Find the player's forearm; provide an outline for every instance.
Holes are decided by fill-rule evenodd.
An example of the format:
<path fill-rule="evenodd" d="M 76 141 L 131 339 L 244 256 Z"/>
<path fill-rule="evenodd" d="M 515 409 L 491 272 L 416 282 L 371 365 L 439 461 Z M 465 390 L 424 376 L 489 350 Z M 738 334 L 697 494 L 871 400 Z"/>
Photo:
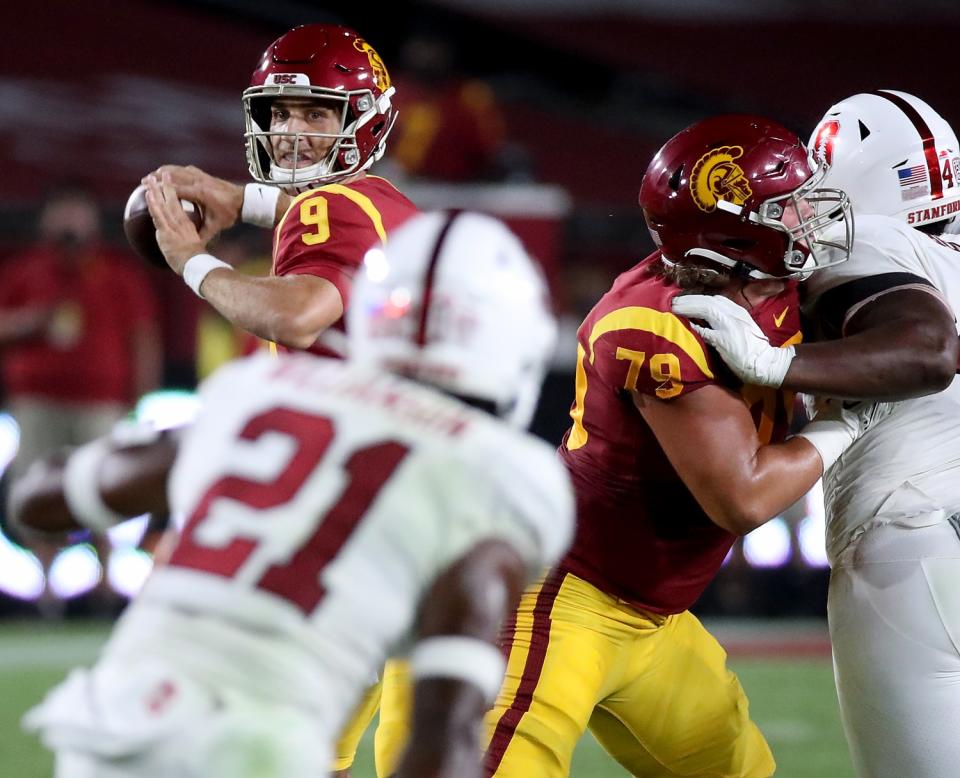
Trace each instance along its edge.
<path fill-rule="evenodd" d="M 468 778 L 480 775 L 481 751 L 479 741 L 479 729 L 481 718 L 487 707 L 483 694 L 473 685 L 449 679 L 430 678 L 417 681 L 414 690 L 415 701 L 410 744 L 401 761 L 396 774 L 398 778 Z"/>
<path fill-rule="evenodd" d="M 50 457 L 47 461 L 34 463 L 21 477 L 12 484 L 9 504 L 10 520 L 16 530 L 27 534 L 60 534 L 80 529 L 81 525 L 75 521 L 64 498 L 63 491 L 63 459 L 58 457 Z"/>
<path fill-rule="evenodd" d="M 128 441 L 129 447 L 115 448 L 116 443 L 107 438 L 96 439 L 65 456 L 59 453 L 33 463 L 23 476 L 14 482 L 11 489 L 10 512 L 12 520 L 17 526 L 42 533 L 62 533 L 85 527 L 100 532 L 123 519 L 147 513 L 165 514 L 169 511 L 166 494 L 166 484 L 176 453 L 180 433 L 176 429 L 159 433 L 147 428 L 126 434 L 148 435 L 152 440 Z"/>
<path fill-rule="evenodd" d="M 342 305 L 334 287 L 321 279 L 298 276 L 284 277 L 252 277 L 226 267 L 212 271 L 204 280 L 201 289 L 204 298 L 234 325 L 259 337 L 291 348 L 304 349 L 310 347 L 324 330 L 338 320 L 342 314 Z"/>
<path fill-rule="evenodd" d="M 945 332 L 942 326 L 917 323 L 892 323 L 834 341 L 805 344 L 796 347 L 796 355 L 786 375 L 784 387 L 798 391 L 847 399 L 900 400 L 939 392 L 948 386 L 956 373 L 958 340 L 955 330 Z"/>
<path fill-rule="evenodd" d="M 737 535 L 744 535 L 780 514 L 809 491 L 823 473 L 823 461 L 817 449 L 805 438 L 795 437 L 783 443 L 758 447 L 754 455 L 742 463 L 731 476 L 717 481 L 715 489 L 696 495 L 710 518 L 720 526 Z"/>

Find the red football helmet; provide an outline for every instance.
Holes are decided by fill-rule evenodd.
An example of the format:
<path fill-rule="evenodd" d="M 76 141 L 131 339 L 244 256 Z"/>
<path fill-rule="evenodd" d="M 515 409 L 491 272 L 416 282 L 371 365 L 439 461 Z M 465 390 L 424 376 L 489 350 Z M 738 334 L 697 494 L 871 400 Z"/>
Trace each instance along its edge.
<path fill-rule="evenodd" d="M 390 101 L 395 91 L 384 63 L 372 46 L 348 28 L 329 24 L 312 24 L 294 28 L 273 42 L 264 53 L 243 96 L 246 130 L 245 135 L 250 173 L 257 181 L 282 185 L 291 192 L 337 181 L 367 168 L 383 156 L 386 139 L 398 115 Z M 280 96 L 314 98 L 341 104 L 341 125 L 338 133 L 270 133 L 271 102 Z M 309 166 L 288 168 L 276 165 L 270 142 L 270 135 L 288 135 L 294 138 L 294 159 L 305 137 L 328 138 L 334 143 L 326 158 Z"/>
<path fill-rule="evenodd" d="M 847 260 L 853 239 L 853 220 L 847 196 L 840 190 L 818 188 L 827 169 L 817 165 L 796 135 L 780 125 L 754 116 L 736 115 L 710 118 L 690 126 L 671 138 L 658 152 L 645 173 L 638 199 L 651 233 L 666 263 L 680 263 L 694 257 L 718 263 L 730 273 L 756 278 L 802 277 L 811 271 Z"/>

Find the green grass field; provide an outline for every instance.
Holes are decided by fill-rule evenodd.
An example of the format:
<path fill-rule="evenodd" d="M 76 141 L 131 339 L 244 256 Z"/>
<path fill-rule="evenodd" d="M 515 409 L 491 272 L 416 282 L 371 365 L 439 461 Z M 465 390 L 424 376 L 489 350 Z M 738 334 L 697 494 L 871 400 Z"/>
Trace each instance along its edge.
<path fill-rule="evenodd" d="M 832 681 L 832 670 L 828 659 L 781 660 L 735 658 L 731 662 L 750 698 L 752 714 L 768 739 L 779 764 L 777 775 L 783 778 L 853 778 L 841 729 Z M 0 775 L 18 778 L 50 778 L 52 761 L 36 740 L 21 733 L 18 723 L 24 711 L 43 696 L 45 690 L 61 679 L 72 665 L 91 662 L 106 633 L 105 627 L 73 624 L 59 625 L 27 623 L 0 626 Z M 578 778 L 621 778 L 626 775 L 587 734 L 576 750 L 572 774 Z M 354 770 L 355 778 L 373 778 L 371 740 L 368 734 Z"/>

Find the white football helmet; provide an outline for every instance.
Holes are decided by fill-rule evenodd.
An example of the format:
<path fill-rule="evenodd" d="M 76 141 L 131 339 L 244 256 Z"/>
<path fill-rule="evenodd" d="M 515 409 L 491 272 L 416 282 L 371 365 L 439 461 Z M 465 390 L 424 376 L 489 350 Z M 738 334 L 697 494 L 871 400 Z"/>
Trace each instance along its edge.
<path fill-rule="evenodd" d="M 391 371 L 437 387 L 454 394 L 492 403 L 499 415 L 520 428 L 530 424 L 556 337 L 556 321 L 550 310 L 547 285 L 540 270 L 505 223 L 477 212 L 428 212 L 412 218 L 390 236 L 386 249 L 374 248 L 367 255 L 354 283 L 347 316 L 351 359 L 375 363 Z"/>
<path fill-rule="evenodd" d="M 913 95 L 893 90 L 879 90 L 852 96 L 832 106 L 817 125 L 808 144 L 813 154 L 831 166 L 824 185 L 845 191 L 850 196 L 855 213 L 893 216 L 915 226 L 952 218 L 960 211 L 960 149 L 956 135 L 948 123 L 926 103 Z"/>

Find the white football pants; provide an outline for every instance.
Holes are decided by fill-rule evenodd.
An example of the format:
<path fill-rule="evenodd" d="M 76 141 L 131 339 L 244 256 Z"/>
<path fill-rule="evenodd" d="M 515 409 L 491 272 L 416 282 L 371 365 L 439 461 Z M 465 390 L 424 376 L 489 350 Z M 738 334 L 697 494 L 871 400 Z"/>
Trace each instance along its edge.
<path fill-rule="evenodd" d="M 25 727 L 41 736 L 45 744 L 55 752 L 55 778 L 319 778 L 329 765 L 330 746 L 315 717 L 274 701 L 255 698 L 235 689 L 209 690 L 160 662 L 127 668 L 99 667 L 92 671 L 76 670 L 24 719 Z"/>
<path fill-rule="evenodd" d="M 843 551 L 832 572 L 829 589 L 828 614 L 841 716 L 856 773 L 861 778 L 948 778 L 960 774 L 960 549 L 956 518 L 920 527 L 885 525 L 870 529 Z"/>

